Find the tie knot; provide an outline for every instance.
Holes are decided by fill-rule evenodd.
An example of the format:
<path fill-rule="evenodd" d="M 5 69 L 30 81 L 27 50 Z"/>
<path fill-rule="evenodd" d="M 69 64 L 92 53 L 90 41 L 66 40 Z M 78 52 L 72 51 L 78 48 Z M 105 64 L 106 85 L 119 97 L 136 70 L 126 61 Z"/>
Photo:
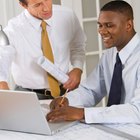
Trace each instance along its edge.
<path fill-rule="evenodd" d="M 120 56 L 119 58 L 119 53 L 117 53 L 116 58 L 116 63 L 121 63 Z"/>
<path fill-rule="evenodd" d="M 42 21 L 41 24 L 42 29 L 45 30 L 46 30 L 46 22 L 44 21 Z"/>

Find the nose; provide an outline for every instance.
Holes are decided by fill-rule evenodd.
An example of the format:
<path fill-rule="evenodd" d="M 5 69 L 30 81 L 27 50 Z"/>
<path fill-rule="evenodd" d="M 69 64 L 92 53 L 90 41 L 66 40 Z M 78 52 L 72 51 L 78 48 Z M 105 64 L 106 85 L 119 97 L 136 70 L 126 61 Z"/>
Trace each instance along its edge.
<path fill-rule="evenodd" d="M 108 33 L 108 29 L 107 31 L 106 27 L 103 26 L 98 28 L 98 33 L 99 31 L 100 35 L 103 35 Z"/>
<path fill-rule="evenodd" d="M 49 9 L 48 5 L 44 2 L 42 3 L 43 9 L 42 7 L 43 11 L 49 11 Z"/>

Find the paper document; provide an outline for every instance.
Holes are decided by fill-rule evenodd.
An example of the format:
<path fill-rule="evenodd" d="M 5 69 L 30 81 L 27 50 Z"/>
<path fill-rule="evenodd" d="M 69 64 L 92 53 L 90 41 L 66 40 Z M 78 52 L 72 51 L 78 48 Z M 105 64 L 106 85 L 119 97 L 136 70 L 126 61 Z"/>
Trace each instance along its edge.
<path fill-rule="evenodd" d="M 63 72 L 63 71 L 58 68 L 50 61 L 43 56 L 39 57 L 39 58 L 37 62 L 40 66 L 54 77 L 60 82 L 63 84 L 69 79 L 69 76 Z"/>

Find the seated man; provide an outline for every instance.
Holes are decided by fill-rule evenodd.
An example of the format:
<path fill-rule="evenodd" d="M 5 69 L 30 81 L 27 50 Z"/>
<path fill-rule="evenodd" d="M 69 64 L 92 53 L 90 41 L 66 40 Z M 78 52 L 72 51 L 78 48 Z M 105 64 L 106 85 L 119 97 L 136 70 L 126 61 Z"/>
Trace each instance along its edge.
<path fill-rule="evenodd" d="M 47 119 L 52 122 L 56 121 L 71 120 L 80 120 L 85 119 L 85 123 L 140 123 L 140 38 L 134 29 L 133 20 L 133 11 L 131 6 L 127 2 L 123 1 L 111 1 L 103 6 L 101 9 L 98 20 L 99 28 L 98 30 L 103 40 L 104 45 L 107 49 L 103 55 L 99 63 L 93 71 L 83 83 L 79 87 L 79 88 L 71 92 L 69 92 L 60 107 L 60 104 L 62 97 L 57 99 L 53 100 L 51 104 L 52 111 L 47 115 Z M 107 107 L 93 107 L 101 101 L 107 94 L 109 97 Z"/>

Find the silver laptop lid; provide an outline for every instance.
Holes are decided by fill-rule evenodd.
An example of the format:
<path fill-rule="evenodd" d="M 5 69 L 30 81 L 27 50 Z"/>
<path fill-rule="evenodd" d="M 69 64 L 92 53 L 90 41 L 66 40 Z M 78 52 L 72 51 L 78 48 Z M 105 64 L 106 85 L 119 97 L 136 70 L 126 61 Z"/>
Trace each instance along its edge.
<path fill-rule="evenodd" d="M 17 131 L 32 133 L 40 134 L 44 134 L 51 135 L 51 131 L 44 115 L 41 109 L 41 107 L 37 98 L 36 93 L 32 92 L 18 91 L 4 90 L 0 90 L 0 129 L 10 130 Z"/>

